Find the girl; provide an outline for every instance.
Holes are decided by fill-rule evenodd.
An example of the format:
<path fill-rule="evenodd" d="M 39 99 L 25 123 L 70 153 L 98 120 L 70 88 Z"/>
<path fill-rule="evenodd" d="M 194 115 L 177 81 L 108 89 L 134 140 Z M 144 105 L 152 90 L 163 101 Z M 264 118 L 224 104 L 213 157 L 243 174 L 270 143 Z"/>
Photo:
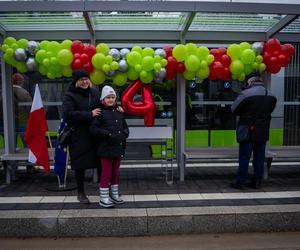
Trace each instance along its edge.
<path fill-rule="evenodd" d="M 102 105 L 101 114 L 94 119 L 90 128 L 91 134 L 97 137 L 98 143 L 97 155 L 101 158 L 102 168 L 100 183 L 100 200 L 99 204 L 104 207 L 112 207 L 116 204 L 123 204 L 124 202 L 120 197 L 118 192 L 119 178 L 119 171 L 121 159 L 124 156 L 126 140 L 129 134 L 129 130 L 123 113 L 117 112 L 116 94 L 113 88 L 109 86 L 104 86 L 102 90 L 101 97 Z"/>

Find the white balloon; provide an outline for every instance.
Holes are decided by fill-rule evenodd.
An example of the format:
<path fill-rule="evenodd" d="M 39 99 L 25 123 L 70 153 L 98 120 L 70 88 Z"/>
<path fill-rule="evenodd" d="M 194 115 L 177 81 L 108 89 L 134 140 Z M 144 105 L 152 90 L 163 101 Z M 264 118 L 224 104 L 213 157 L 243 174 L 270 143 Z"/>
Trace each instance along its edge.
<path fill-rule="evenodd" d="M 120 59 L 120 52 L 116 49 L 110 49 L 109 51 L 109 55 L 112 56 L 112 57 L 114 61 L 119 61 Z"/>
<path fill-rule="evenodd" d="M 27 57 L 25 50 L 22 48 L 17 48 L 14 53 L 14 58 L 18 61 L 24 61 L 28 58 Z"/>
<path fill-rule="evenodd" d="M 127 54 L 130 53 L 130 50 L 126 48 L 124 48 L 120 50 L 120 55 L 122 59 L 125 59 Z"/>
<path fill-rule="evenodd" d="M 26 69 L 27 67 L 28 71 L 35 71 L 37 70 L 37 66 L 35 62 L 34 58 L 30 57 L 31 58 L 28 58 L 25 64 L 26 64 Z"/>
<path fill-rule="evenodd" d="M 124 73 L 125 72 L 126 72 L 128 68 L 128 64 L 127 64 L 126 60 L 123 59 L 119 61 L 119 71 Z"/>

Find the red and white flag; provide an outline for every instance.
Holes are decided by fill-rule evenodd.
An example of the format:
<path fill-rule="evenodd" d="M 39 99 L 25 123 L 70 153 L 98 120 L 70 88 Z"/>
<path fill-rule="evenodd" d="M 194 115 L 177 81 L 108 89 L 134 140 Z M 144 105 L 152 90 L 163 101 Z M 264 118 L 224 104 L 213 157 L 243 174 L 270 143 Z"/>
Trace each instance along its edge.
<path fill-rule="evenodd" d="M 29 148 L 29 152 L 28 161 L 44 167 L 45 171 L 49 172 L 50 168 L 49 164 L 49 160 L 48 149 L 46 141 L 45 133 L 48 129 L 44 110 L 40 92 L 38 84 L 36 84 L 34 96 L 29 118 L 26 129 L 25 138 L 25 142 Z"/>

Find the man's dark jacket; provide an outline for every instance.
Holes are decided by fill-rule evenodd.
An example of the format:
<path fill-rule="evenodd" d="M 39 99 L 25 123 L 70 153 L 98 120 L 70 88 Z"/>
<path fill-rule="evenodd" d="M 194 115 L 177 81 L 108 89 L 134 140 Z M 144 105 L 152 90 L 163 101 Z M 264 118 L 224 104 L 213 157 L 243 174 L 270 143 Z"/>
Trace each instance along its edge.
<path fill-rule="evenodd" d="M 241 91 L 239 95 L 232 105 L 231 109 L 234 114 L 239 116 L 239 120 L 238 125 L 246 125 L 251 126 L 250 142 L 265 142 L 269 140 L 269 131 L 271 118 L 271 114 L 276 106 L 277 99 L 270 91 L 266 90 L 262 83 L 258 82 L 252 84 Z"/>

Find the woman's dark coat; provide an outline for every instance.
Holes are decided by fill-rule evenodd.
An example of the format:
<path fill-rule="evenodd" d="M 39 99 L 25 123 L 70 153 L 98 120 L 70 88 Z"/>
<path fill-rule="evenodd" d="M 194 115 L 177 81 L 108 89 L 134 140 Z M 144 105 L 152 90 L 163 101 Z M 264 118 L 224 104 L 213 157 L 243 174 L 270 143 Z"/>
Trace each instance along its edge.
<path fill-rule="evenodd" d="M 91 88 L 87 89 L 77 88 L 72 83 L 70 86 L 63 99 L 63 103 L 62 107 L 64 116 L 68 125 L 74 128 L 74 129 L 69 147 L 71 164 L 71 168 L 76 170 L 79 169 L 97 168 L 98 163 L 96 154 L 97 150 L 96 142 L 90 132 L 90 126 L 93 119 L 92 110 L 99 107 L 100 103 L 100 93 L 95 89 Z"/>
<path fill-rule="evenodd" d="M 124 116 L 124 114 L 119 112 L 115 109 L 117 107 L 103 107 L 101 114 L 94 119 L 91 126 L 90 130 L 92 134 L 98 138 L 98 149 L 97 153 L 99 157 L 113 158 L 114 157 L 123 157 L 125 152 L 126 143 L 126 139 L 129 134 L 129 130 L 126 122 Z"/>

